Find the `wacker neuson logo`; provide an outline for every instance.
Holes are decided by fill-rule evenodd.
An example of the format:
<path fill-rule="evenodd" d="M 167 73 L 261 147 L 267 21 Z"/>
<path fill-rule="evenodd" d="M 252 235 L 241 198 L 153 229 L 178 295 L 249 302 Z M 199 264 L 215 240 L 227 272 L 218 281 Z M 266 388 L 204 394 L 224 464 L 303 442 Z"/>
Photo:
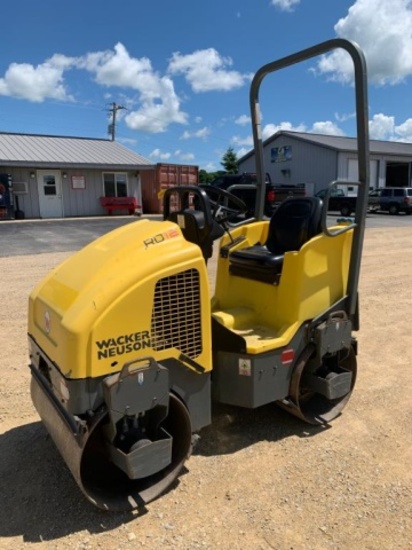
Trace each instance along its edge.
<path fill-rule="evenodd" d="M 138 332 L 122 335 L 115 338 L 110 338 L 98 341 L 96 341 L 97 351 L 97 359 L 99 360 L 129 353 L 151 347 L 150 333 L 147 331 Z"/>

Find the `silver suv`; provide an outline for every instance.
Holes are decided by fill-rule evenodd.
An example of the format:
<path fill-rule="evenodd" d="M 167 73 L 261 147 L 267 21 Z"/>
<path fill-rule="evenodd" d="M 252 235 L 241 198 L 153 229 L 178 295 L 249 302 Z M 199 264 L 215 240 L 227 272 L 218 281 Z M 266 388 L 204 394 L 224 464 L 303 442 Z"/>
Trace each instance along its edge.
<path fill-rule="evenodd" d="M 379 195 L 379 205 L 375 210 L 387 211 L 391 214 L 397 214 L 404 211 L 407 215 L 412 213 L 412 187 L 387 187 L 380 190 Z"/>

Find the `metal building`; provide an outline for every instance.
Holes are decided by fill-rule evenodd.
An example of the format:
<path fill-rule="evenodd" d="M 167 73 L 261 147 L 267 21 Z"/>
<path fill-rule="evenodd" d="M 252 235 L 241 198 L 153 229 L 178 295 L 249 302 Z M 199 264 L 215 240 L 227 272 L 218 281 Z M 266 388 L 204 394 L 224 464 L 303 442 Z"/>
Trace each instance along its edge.
<path fill-rule="evenodd" d="M 264 142 L 264 162 L 266 171 L 270 174 L 272 182 L 282 185 L 288 184 L 293 185 L 304 183 L 308 184 L 309 189 L 314 193 L 324 188 L 332 181 L 339 180 L 353 181 L 358 179 L 357 168 L 357 151 L 356 138 L 283 131 L 279 131 Z M 370 140 L 370 188 L 385 187 L 397 187 L 412 186 L 412 143 L 406 143 Z M 253 150 L 238 160 L 239 172 L 255 172 L 255 160 Z M 354 188 L 349 188 L 349 192 L 357 193 Z"/>
<path fill-rule="evenodd" d="M 0 174 L 6 174 L 11 178 L 13 199 L 16 217 L 37 218 L 56 218 L 63 217 L 104 215 L 107 211 L 101 206 L 100 197 L 133 197 L 141 206 L 141 171 L 154 169 L 154 165 L 147 159 L 114 141 L 102 139 L 9 133 L 0 133 Z"/>

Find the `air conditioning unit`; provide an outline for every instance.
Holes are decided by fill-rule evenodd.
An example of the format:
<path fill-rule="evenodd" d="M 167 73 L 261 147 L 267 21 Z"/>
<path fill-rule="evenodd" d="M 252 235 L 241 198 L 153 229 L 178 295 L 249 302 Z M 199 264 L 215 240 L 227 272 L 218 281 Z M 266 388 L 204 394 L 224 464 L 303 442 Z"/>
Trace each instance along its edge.
<path fill-rule="evenodd" d="M 26 182 L 13 182 L 13 184 L 12 191 L 14 195 L 27 195 L 28 193 L 28 183 Z"/>

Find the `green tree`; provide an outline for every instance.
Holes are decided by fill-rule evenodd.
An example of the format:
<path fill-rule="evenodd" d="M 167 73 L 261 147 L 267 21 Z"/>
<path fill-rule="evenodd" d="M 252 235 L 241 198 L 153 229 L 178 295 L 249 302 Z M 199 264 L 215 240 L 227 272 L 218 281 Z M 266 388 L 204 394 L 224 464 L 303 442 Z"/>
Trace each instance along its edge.
<path fill-rule="evenodd" d="M 199 183 L 202 184 L 209 184 L 215 179 L 219 176 L 224 174 L 226 172 L 222 171 L 212 172 L 209 173 L 205 170 L 200 168 L 199 173 Z"/>
<path fill-rule="evenodd" d="M 210 180 L 209 177 L 210 176 L 206 170 L 202 169 L 200 169 L 199 172 L 199 183 L 202 184 L 208 184 Z"/>
<path fill-rule="evenodd" d="M 238 171 L 237 160 L 238 162 L 237 156 L 233 148 L 229 147 L 225 153 L 222 158 L 221 164 L 224 168 L 227 173 L 232 174 L 236 174 Z"/>

